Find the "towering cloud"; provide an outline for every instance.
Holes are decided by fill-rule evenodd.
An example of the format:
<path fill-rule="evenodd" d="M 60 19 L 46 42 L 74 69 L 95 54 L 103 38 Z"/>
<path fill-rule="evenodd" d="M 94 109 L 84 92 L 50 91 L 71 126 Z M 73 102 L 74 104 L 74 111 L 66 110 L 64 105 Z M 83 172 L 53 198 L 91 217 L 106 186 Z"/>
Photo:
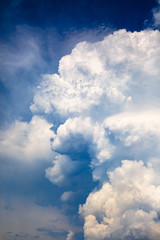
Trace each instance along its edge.
<path fill-rule="evenodd" d="M 79 211 L 84 220 L 84 234 L 86 240 L 111 239 L 131 240 L 136 239 L 158 240 L 160 236 L 160 221 L 159 217 L 160 207 L 160 179 L 158 173 L 160 147 L 159 143 L 160 139 L 160 92 L 160 32 L 151 30 L 130 33 L 125 30 L 119 30 L 105 37 L 103 41 L 91 43 L 87 42 L 81 42 L 75 47 L 70 55 L 64 56 L 60 61 L 58 74 L 44 75 L 43 81 L 37 89 L 32 104 L 30 108 L 34 116 L 30 123 L 16 123 L 10 132 L 15 131 L 17 124 L 22 127 L 22 133 L 32 125 L 33 119 L 40 123 L 38 129 L 41 137 L 40 144 L 44 140 L 45 144 L 41 149 L 42 153 L 49 152 L 49 138 L 53 138 L 52 145 L 53 155 L 53 165 L 46 169 L 46 177 L 53 183 L 59 185 L 67 184 L 67 180 L 74 173 L 78 172 L 82 161 L 91 167 L 93 179 L 99 181 L 101 188 L 90 193 L 85 204 L 81 205 Z M 13 146 L 15 153 L 26 149 L 17 146 L 15 137 L 9 139 L 9 143 L 2 141 L 3 146 Z M 42 113 L 47 119 L 52 119 L 55 127 L 55 133 L 50 129 L 51 125 L 45 120 L 39 117 Z M 29 130 L 27 130 L 27 143 L 32 143 Z M 90 164 L 82 157 L 82 153 L 88 154 Z M 69 232 L 67 239 L 72 239 L 73 233 Z M 65 193 L 61 200 L 66 201 Z M 34 148 L 39 145 L 38 139 Z M 41 132 L 42 128 L 47 130 Z"/>
<path fill-rule="evenodd" d="M 84 229 L 85 239 L 153 239 L 158 240 L 160 235 L 159 222 L 160 180 L 156 169 L 159 163 L 160 117 L 159 107 L 160 67 L 160 32 L 148 30 L 134 33 L 121 30 L 111 35 L 107 36 L 103 41 L 94 43 L 82 42 L 77 45 L 71 54 L 62 58 L 59 65 L 59 74 L 45 75 L 42 83 L 39 87 L 34 98 L 34 102 L 31 107 L 32 112 L 37 114 L 43 112 L 48 115 L 60 115 L 64 122 L 58 127 L 52 146 L 54 151 L 60 154 L 59 160 L 54 160 L 54 167 L 46 170 L 46 176 L 53 182 L 65 180 L 64 173 L 71 171 L 74 165 L 72 159 L 65 156 L 73 152 L 79 153 L 86 150 L 89 155 L 94 179 L 101 181 L 103 187 L 89 195 L 84 205 L 80 207 L 80 213 L 85 219 Z M 65 169 L 68 164 L 70 170 Z M 113 171 L 108 171 L 109 166 Z"/>

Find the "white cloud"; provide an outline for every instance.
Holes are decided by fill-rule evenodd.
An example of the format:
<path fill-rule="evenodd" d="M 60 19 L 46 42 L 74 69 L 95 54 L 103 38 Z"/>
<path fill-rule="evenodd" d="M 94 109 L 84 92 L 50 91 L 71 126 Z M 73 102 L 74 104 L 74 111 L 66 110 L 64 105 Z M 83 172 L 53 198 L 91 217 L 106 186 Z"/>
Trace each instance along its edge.
<path fill-rule="evenodd" d="M 160 178 L 158 172 L 155 171 L 151 163 L 146 168 L 142 161 L 134 161 L 124 160 L 121 167 L 116 168 L 113 172 L 108 173 L 109 177 L 110 183 L 105 183 L 99 191 L 94 192 L 89 195 L 84 205 L 80 207 L 80 213 L 85 217 L 84 231 L 85 235 L 85 239 L 89 240 L 112 239 L 153 239 L 158 240 L 160 235 L 160 222 L 155 220 L 158 219 L 158 213 L 160 210 Z"/>
<path fill-rule="evenodd" d="M 57 184 L 66 183 L 68 178 L 76 171 L 78 167 L 78 163 L 77 162 L 73 162 L 68 156 L 64 155 L 57 155 L 54 160 L 53 163 L 53 167 L 50 167 L 46 169 L 46 176 L 52 183 Z"/>
<path fill-rule="evenodd" d="M 51 146 L 50 139 L 54 137 L 54 132 L 50 129 L 53 125 L 49 123 L 43 118 L 38 116 L 34 116 L 31 120 L 30 122 L 15 121 L 10 127 L 4 130 L 1 130 L 0 147 L 0 153 L 2 157 L 7 157 L 12 159 L 16 159 L 22 161 L 31 161 L 40 159 L 44 160 L 48 160 L 52 159 L 53 155 L 53 153 L 51 150 Z"/>
<path fill-rule="evenodd" d="M 150 110 L 145 110 L 129 112 L 126 112 L 111 116 L 104 121 L 104 126 L 115 138 L 115 139 L 121 141 L 116 143 L 116 150 L 119 155 L 120 150 L 125 156 L 135 158 L 142 159 L 146 161 L 153 157 L 159 157 L 160 151 L 160 143 L 159 145 L 160 137 L 160 113 L 159 109 L 148 109 Z"/>
<path fill-rule="evenodd" d="M 159 67 L 160 57 L 160 32 L 149 30 L 131 33 L 124 30 L 120 30 L 108 36 L 99 42 L 92 43 L 86 42 L 82 42 L 76 45 L 71 54 L 63 57 L 60 61 L 59 66 L 59 74 L 45 75 L 43 80 L 36 92 L 31 108 L 33 112 L 43 112 L 46 114 L 61 114 L 65 121 L 57 128 L 57 132 L 52 145 L 53 150 L 61 154 L 69 155 L 69 153 L 74 151 L 78 153 L 82 151 L 87 151 L 91 159 L 91 165 L 94 169 L 93 175 L 94 179 L 101 179 L 101 175 L 107 167 L 105 164 L 108 160 L 120 162 L 123 155 L 130 159 L 137 157 L 146 161 L 152 157 L 156 158 L 159 153 L 159 148 L 157 143 L 158 135 L 159 123 L 157 110 L 153 111 L 152 108 L 159 108 L 159 93 L 160 83 L 159 79 L 160 71 Z M 45 175 L 50 178 L 55 175 L 55 169 L 64 169 L 62 160 L 56 160 L 53 167 L 49 168 L 50 174 Z M 53 177 L 52 182 L 59 182 Z M 153 145 L 156 146 L 153 155 Z M 61 179 L 66 179 L 62 173 Z M 58 177 L 63 171 L 59 170 Z M 117 123 L 117 117 L 121 119 Z M 73 164 L 70 158 L 70 164 Z M 122 122 L 122 127 L 119 123 Z"/>
<path fill-rule="evenodd" d="M 105 133 L 104 129 L 100 124 L 92 122 L 90 118 L 84 118 L 80 117 L 78 118 L 69 118 L 65 123 L 60 125 L 61 126 L 57 129 L 57 133 L 55 137 L 52 145 L 54 150 L 59 152 L 62 153 L 66 153 L 70 151 L 72 148 L 72 152 L 74 150 L 78 152 L 85 150 L 85 149 L 87 145 L 87 150 L 89 153 L 92 159 L 92 164 L 95 165 L 101 163 L 105 161 L 111 157 L 111 154 L 114 148 L 113 147 L 109 142 Z"/>
<path fill-rule="evenodd" d="M 103 127 L 97 123 L 93 123 L 90 118 L 84 118 L 78 117 L 80 118 L 71 118 L 67 119 L 65 123 L 60 125 L 61 126 L 57 129 L 57 133 L 52 143 L 52 147 L 54 151 L 60 153 L 53 161 L 53 167 L 49 167 L 46 171 L 46 176 L 49 180 L 55 184 L 61 184 L 67 180 L 72 173 L 78 170 L 79 165 L 78 161 L 72 161 L 72 159 L 66 155 L 60 155 L 63 154 L 68 154 L 74 151 L 79 154 L 82 152 L 87 151 L 90 156 L 91 160 L 91 165 L 93 168 L 101 164 L 106 161 L 111 157 L 114 150 L 114 146 L 110 143 Z M 80 160 L 83 162 L 83 159 Z"/>
<path fill-rule="evenodd" d="M 155 90 L 160 86 L 158 81 L 160 72 L 159 68 L 160 54 L 160 35 L 158 31 L 144 31 L 131 33 L 124 30 L 120 30 L 111 35 L 107 36 L 103 41 L 94 43 L 82 42 L 76 45 L 71 54 L 63 57 L 60 61 L 59 66 L 59 74 L 45 75 L 43 80 L 36 92 L 31 109 L 34 113 L 39 112 L 51 113 L 55 111 L 63 115 L 68 115 L 72 113 L 81 114 L 94 114 L 95 109 L 101 109 L 101 113 L 110 114 L 116 111 L 120 111 L 133 102 L 144 104 L 144 95 L 148 98 L 153 94 L 155 100 L 159 93 Z"/>
<path fill-rule="evenodd" d="M 152 10 L 153 14 L 153 18 L 154 24 L 155 27 L 159 27 L 160 25 L 160 1 L 158 0 L 157 0 L 158 6 Z"/>
<path fill-rule="evenodd" d="M 63 57 L 59 62 L 59 74 L 46 75 L 36 91 L 31 109 L 34 114 L 49 114 L 61 120 L 55 135 L 50 129 L 51 125 L 46 121 L 36 116 L 32 119 L 30 123 L 16 122 L 10 129 L 5 131 L 6 143 L 2 137 L 1 145 L 5 146 L 3 154 L 9 149 L 9 156 L 13 155 L 20 159 L 22 156 L 36 158 L 43 156 L 50 158 L 50 138 L 53 137 L 52 148 L 57 153 L 53 160 L 53 165 L 46 170 L 46 176 L 52 183 L 60 185 L 67 182 L 79 167 L 79 162 L 71 160 L 71 153 L 79 154 L 83 151 L 87 151 L 91 159 L 91 164 L 94 179 L 101 179 L 102 171 L 105 178 L 102 182 L 102 188 L 90 194 L 85 204 L 79 209 L 85 220 L 84 230 L 86 240 L 106 239 L 122 239 L 129 238 L 142 239 L 147 238 L 157 240 L 160 236 L 158 219 L 159 203 L 160 180 L 156 169 L 159 164 L 160 113 L 158 109 L 160 105 L 159 97 L 160 81 L 160 32 L 149 30 L 131 33 L 124 30 L 120 30 L 108 36 L 101 41 L 93 43 L 83 42 L 76 45 L 71 54 Z M 114 161 L 119 166 L 121 159 L 132 159 L 123 161 L 121 167 L 117 168 L 108 174 L 110 182 L 106 184 L 107 178 L 105 172 L 109 162 L 114 168 Z M 68 195 L 64 193 L 61 197 L 62 201 L 67 199 Z M 38 129 L 33 123 L 34 118 L 37 122 Z M 46 129 L 44 135 L 42 129 Z M 40 136 L 39 142 L 36 137 Z M 144 166 L 141 158 L 145 162 Z"/>
<path fill-rule="evenodd" d="M 72 199 L 74 195 L 74 192 L 70 191 L 66 192 L 64 192 L 61 196 L 61 201 L 65 201 L 64 202 L 68 201 Z"/>
<path fill-rule="evenodd" d="M 70 230 L 67 236 L 66 240 L 73 240 L 74 238 L 74 233 L 71 231 Z"/>
<path fill-rule="evenodd" d="M 138 142 L 144 140 L 144 137 L 151 138 L 151 137 L 156 138 L 154 137 L 160 138 L 160 110 L 158 109 L 153 109 L 144 111 L 130 112 L 126 112 L 115 115 L 113 115 L 105 120 L 104 122 L 104 126 L 110 130 L 110 131 L 117 132 L 117 136 L 120 131 L 119 137 L 123 140 L 125 145 L 128 146 L 132 145 L 133 143 Z"/>
<path fill-rule="evenodd" d="M 92 134 L 93 128 L 93 126 L 90 118 L 86 118 L 84 119 L 80 117 L 81 118 L 68 118 L 66 122 L 63 124 L 61 124 L 57 130 L 57 133 L 55 137 L 52 145 L 54 150 L 62 152 L 67 152 L 71 149 L 70 148 L 77 150 L 76 149 L 80 147 L 81 143 L 82 145 L 84 140 L 84 142 L 89 142 Z M 78 139 L 76 139 L 76 135 L 77 135 L 82 138 L 81 141 L 78 141 Z M 76 141 L 72 140 L 74 139 L 75 136 Z M 72 141 L 72 145 L 71 143 Z"/>

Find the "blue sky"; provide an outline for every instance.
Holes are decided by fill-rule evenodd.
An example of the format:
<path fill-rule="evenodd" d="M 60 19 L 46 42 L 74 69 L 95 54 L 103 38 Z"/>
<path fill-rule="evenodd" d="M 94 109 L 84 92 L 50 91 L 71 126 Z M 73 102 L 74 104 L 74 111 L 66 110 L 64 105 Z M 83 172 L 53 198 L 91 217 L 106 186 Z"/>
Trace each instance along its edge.
<path fill-rule="evenodd" d="M 84 0 L 80 1 L 34 0 L 1 0 L 0 5 L 0 55 L 1 59 L 0 74 L 0 100 L 1 104 L 0 113 L 0 217 L 0 240 L 32 240 L 36 239 L 57 240 L 158 240 L 160 236 L 160 181 L 159 172 L 160 160 L 159 156 L 160 152 L 160 96 L 159 92 L 160 84 L 160 1 L 147 0 L 143 1 Z"/>

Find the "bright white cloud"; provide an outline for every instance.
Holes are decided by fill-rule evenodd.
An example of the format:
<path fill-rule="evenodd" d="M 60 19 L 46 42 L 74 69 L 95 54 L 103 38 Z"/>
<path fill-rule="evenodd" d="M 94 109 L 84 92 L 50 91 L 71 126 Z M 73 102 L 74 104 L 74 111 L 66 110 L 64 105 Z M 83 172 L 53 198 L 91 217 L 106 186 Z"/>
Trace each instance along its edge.
<path fill-rule="evenodd" d="M 151 163 L 146 168 L 142 161 L 134 161 L 124 160 L 121 167 L 116 168 L 113 172 L 109 172 L 110 183 L 105 183 L 99 191 L 94 192 L 89 195 L 84 205 L 80 207 L 80 213 L 85 217 L 84 231 L 85 235 L 85 239 L 89 240 L 112 239 L 153 239 L 158 240 L 160 235 L 160 222 L 158 221 L 158 213 L 160 210 L 160 180 L 159 173 L 155 171 Z"/>
<path fill-rule="evenodd" d="M 71 54 L 64 57 L 60 60 L 59 67 L 59 74 L 45 75 L 43 80 L 34 97 L 34 102 L 31 107 L 32 112 L 41 112 L 50 113 L 55 111 L 55 109 L 62 115 L 68 115 L 72 113 L 81 114 L 94 114 L 94 111 L 100 111 L 100 115 L 109 114 L 116 111 L 120 111 L 132 103 L 144 103 L 149 96 L 153 95 L 155 100 L 158 93 L 157 86 L 159 89 L 159 77 L 160 71 L 159 67 L 160 57 L 160 32 L 148 30 L 146 31 L 130 33 L 124 30 L 120 30 L 111 35 L 107 36 L 103 41 L 94 43 L 82 42 L 78 44 L 73 50 Z M 144 95 L 146 96 L 144 102 Z"/>
<path fill-rule="evenodd" d="M 115 136 L 115 138 L 121 141 L 121 145 L 117 145 L 117 151 L 120 146 L 122 152 L 122 143 L 123 145 L 123 151 L 127 151 L 128 148 L 130 152 L 132 157 L 137 157 L 142 158 L 145 156 L 146 160 L 151 157 L 158 157 L 160 153 L 160 143 L 159 145 L 160 137 L 160 113 L 159 109 L 151 109 L 153 110 L 149 110 L 145 111 L 143 110 L 135 112 L 126 112 L 111 116 L 104 121 L 104 125 L 106 129 L 107 128 L 109 132 Z M 148 153 L 148 157 L 146 156 Z"/>
<path fill-rule="evenodd" d="M 34 116 L 31 120 L 30 122 L 15 121 L 10 127 L 4 130 L 1 130 L 0 135 L 1 135 L 0 142 L 0 153 L 2 157 L 7 157 L 12 159 L 16 159 L 22 161 L 31 161 L 39 159 L 44 160 L 49 160 L 53 157 L 53 153 L 51 150 L 51 144 L 50 139 L 54 137 L 54 132 L 50 129 L 53 125 L 49 123 L 43 118 L 38 116 Z"/>

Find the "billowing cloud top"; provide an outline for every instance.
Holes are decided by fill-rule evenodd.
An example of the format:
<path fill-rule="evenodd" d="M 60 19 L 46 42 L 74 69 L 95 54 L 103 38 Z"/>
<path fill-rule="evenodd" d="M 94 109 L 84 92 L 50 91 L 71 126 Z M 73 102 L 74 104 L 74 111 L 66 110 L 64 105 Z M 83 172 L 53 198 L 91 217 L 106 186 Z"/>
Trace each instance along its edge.
<path fill-rule="evenodd" d="M 60 60 L 59 67 L 59 74 L 46 75 L 34 98 L 34 102 L 31 107 L 31 110 L 35 113 L 43 112 L 48 113 L 55 111 L 63 115 L 68 115 L 71 113 L 79 113 L 91 112 L 90 114 L 101 109 L 101 114 L 106 114 L 127 108 L 128 104 L 135 103 L 145 103 L 145 101 L 150 102 L 147 98 L 151 97 L 157 98 L 159 83 L 159 66 L 160 58 L 159 54 L 160 48 L 159 44 L 160 36 L 158 31 L 144 31 L 131 33 L 124 30 L 120 30 L 111 35 L 107 36 L 103 41 L 94 43 L 81 42 L 73 50 L 71 54 L 64 57 Z M 154 92 L 154 96 L 150 94 Z M 144 100 L 144 94 L 146 98 Z"/>

